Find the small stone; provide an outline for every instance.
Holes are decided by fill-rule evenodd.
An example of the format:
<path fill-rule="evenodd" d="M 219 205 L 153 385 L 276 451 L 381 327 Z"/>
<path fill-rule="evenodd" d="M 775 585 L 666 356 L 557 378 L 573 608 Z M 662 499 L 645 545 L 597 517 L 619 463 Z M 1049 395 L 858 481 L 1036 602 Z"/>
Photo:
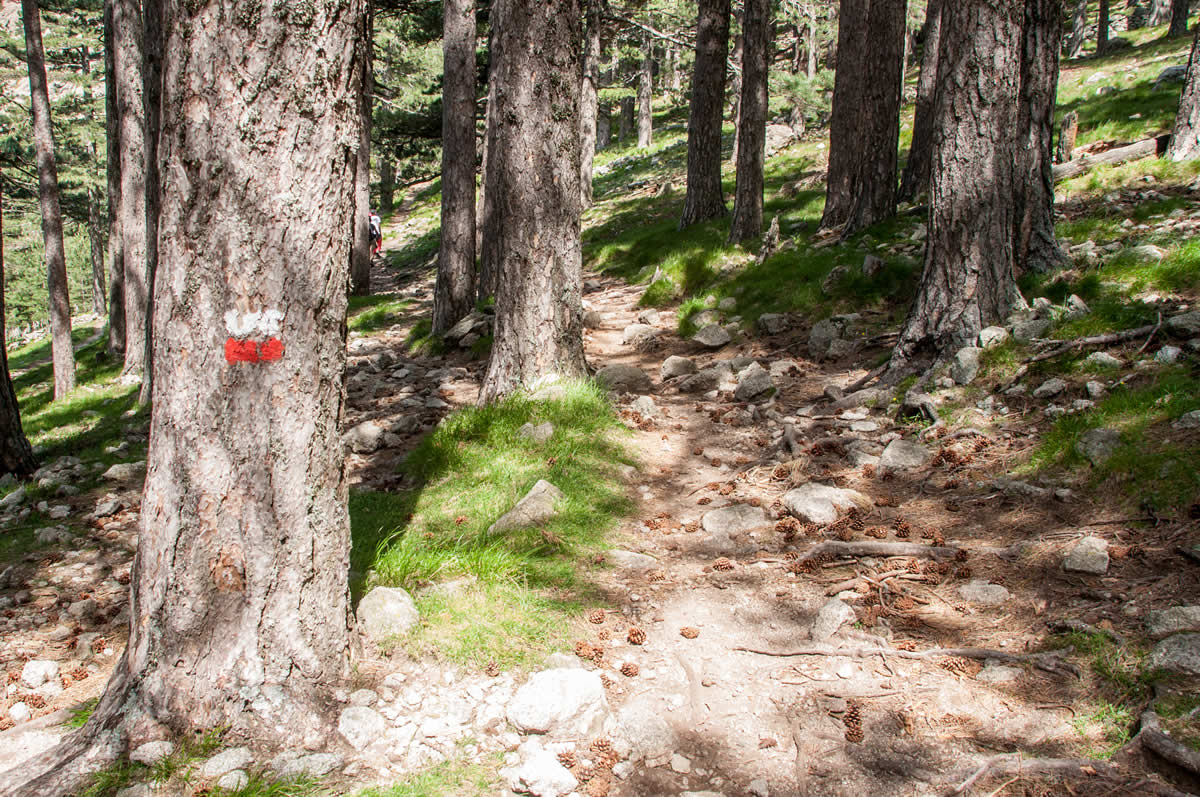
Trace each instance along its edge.
<path fill-rule="evenodd" d="M 757 320 L 757 326 L 764 334 L 771 335 L 779 334 L 787 330 L 789 326 L 786 315 L 767 313 L 759 316 Z"/>
<path fill-rule="evenodd" d="M 711 324 L 702 328 L 691 337 L 692 341 L 710 349 L 720 348 L 731 342 L 732 338 L 726 330 L 717 324 Z"/>
<path fill-rule="evenodd" d="M 361 423 L 350 429 L 346 434 L 346 443 L 354 453 L 372 453 L 382 448 L 384 436 L 387 430 L 382 426 L 374 421 L 369 420 Z"/>
<path fill-rule="evenodd" d="M 1145 624 L 1148 635 L 1152 638 L 1159 639 L 1181 632 L 1200 632 L 1200 606 L 1176 606 L 1164 610 L 1152 611 L 1146 614 Z"/>
<path fill-rule="evenodd" d="M 629 700 L 616 716 L 622 736 L 630 745 L 629 760 L 635 763 L 646 760 L 665 758 L 677 750 L 678 740 L 676 732 L 667 719 L 662 704 L 645 695 Z"/>
<path fill-rule="evenodd" d="M 833 522 L 837 519 L 839 511 L 848 511 L 851 507 L 870 508 L 874 503 L 863 494 L 853 490 L 828 486 L 820 483 L 810 482 L 787 492 L 782 498 L 782 502 L 791 514 L 803 521 L 825 525 Z"/>
<path fill-rule="evenodd" d="M 223 751 L 212 757 L 202 765 L 200 772 L 202 777 L 208 779 L 218 778 L 232 771 L 243 769 L 253 762 L 254 758 L 252 753 L 248 747 L 235 747 Z"/>
<path fill-rule="evenodd" d="M 671 770 L 679 774 L 687 774 L 691 772 L 691 762 L 685 757 L 677 753 L 673 753 L 670 759 L 670 766 Z"/>
<path fill-rule="evenodd" d="M 814 620 L 810 633 L 811 639 L 815 642 L 824 642 L 831 638 L 843 625 L 855 623 L 856 617 L 854 609 L 838 598 L 834 597 L 825 603 L 818 612 Z"/>
<path fill-rule="evenodd" d="M 530 749 L 523 744 L 524 755 L 520 765 L 503 769 L 500 773 L 512 791 L 537 797 L 559 797 L 574 792 L 579 783 L 572 773 L 563 766 L 554 752 L 540 747 Z"/>
<path fill-rule="evenodd" d="M 769 372 L 757 363 L 753 363 L 738 374 L 738 385 L 734 392 L 735 399 L 740 402 L 748 402 L 769 397 L 775 393 L 775 386 Z"/>
<path fill-rule="evenodd" d="M 544 443 L 550 439 L 554 433 L 554 427 L 552 423 L 548 422 L 537 425 L 530 423 L 525 423 L 518 431 L 518 436 L 539 444 Z"/>
<path fill-rule="evenodd" d="M 1169 317 L 1164 324 L 1171 333 L 1180 337 L 1192 338 L 1200 334 L 1200 311 L 1192 311 Z"/>
<path fill-rule="evenodd" d="M 1063 561 L 1063 570 L 1070 572 L 1078 572 L 1096 575 L 1102 575 L 1107 573 L 1109 565 L 1108 542 L 1101 538 L 1090 536 L 1080 540 L 1065 557 Z"/>
<path fill-rule="evenodd" d="M 583 313 L 582 322 L 585 328 L 590 329 L 595 329 L 600 327 L 603 323 L 603 315 L 599 312 L 595 310 L 588 310 Z"/>
<path fill-rule="evenodd" d="M 1079 296 L 1072 294 L 1068 298 L 1065 304 L 1065 316 L 1069 319 L 1077 319 L 1085 317 L 1091 313 L 1091 311 L 1087 304 Z"/>
<path fill-rule="evenodd" d="M 31 660 L 26 662 L 21 672 L 20 679 L 21 684 L 30 689 L 36 689 L 45 683 L 58 677 L 60 669 L 58 662 L 50 660 Z"/>
<path fill-rule="evenodd" d="M 653 388 L 651 378 L 637 366 L 626 364 L 613 364 L 600 369 L 595 375 L 595 380 L 608 390 L 619 393 L 631 393 L 642 394 L 651 392 Z"/>
<path fill-rule="evenodd" d="M 904 470 L 922 467 L 933 457 L 927 448 L 918 443 L 902 439 L 892 440 L 884 450 L 880 458 L 880 467 L 891 470 Z"/>
<path fill-rule="evenodd" d="M 991 683 L 1009 683 L 1017 680 L 1021 677 L 1023 673 L 1021 669 L 1016 667 L 1004 666 L 989 663 L 976 676 L 976 680 Z"/>
<path fill-rule="evenodd" d="M 598 732 L 609 712 L 603 685 L 598 673 L 578 669 L 564 668 L 534 673 L 516 693 L 507 707 L 507 719 L 518 729 L 526 733 L 580 735 L 585 736 Z"/>
<path fill-rule="evenodd" d="M 372 640 L 378 643 L 407 633 L 419 620 L 419 614 L 412 598 L 403 588 L 383 587 L 375 587 L 360 601 L 356 614 L 359 628 Z"/>
<path fill-rule="evenodd" d="M 221 789 L 230 792 L 238 792 L 245 788 L 249 782 L 249 775 L 243 770 L 237 769 L 226 773 L 219 778 L 216 785 Z"/>
<path fill-rule="evenodd" d="M 1155 245 L 1146 244 L 1128 248 L 1125 252 L 1136 259 L 1142 261 L 1153 261 L 1157 262 L 1162 261 L 1166 255 L 1166 251 Z"/>
<path fill-rule="evenodd" d="M 1034 339 L 1038 339 L 1043 338 L 1050 328 L 1052 324 L 1051 320 L 1043 319 L 1034 319 L 1026 321 L 1018 322 L 1013 325 L 1012 335 L 1015 340 L 1019 342 L 1028 342 Z"/>
<path fill-rule="evenodd" d="M 1094 466 L 1099 467 L 1106 463 L 1114 454 L 1121 441 L 1120 433 L 1116 430 L 1099 428 L 1089 430 L 1083 433 L 1073 448 Z"/>
<path fill-rule="evenodd" d="M 1039 387 L 1034 390 L 1033 395 L 1036 398 L 1043 399 L 1052 398 L 1060 394 L 1068 388 L 1068 383 L 1059 378 L 1051 378 L 1042 383 Z"/>
<path fill-rule="evenodd" d="M 303 775 L 308 775 L 314 777 L 322 777 L 339 768 L 343 765 L 344 761 L 340 755 L 332 753 L 316 753 L 305 755 L 299 754 L 295 751 L 288 751 L 277 756 L 272 762 L 272 768 L 281 779 L 293 778 Z"/>
<path fill-rule="evenodd" d="M 676 377 L 689 375 L 697 373 L 698 368 L 694 361 L 688 358 L 679 356 L 670 356 L 663 363 L 660 370 L 660 378 L 664 381 Z"/>
<path fill-rule="evenodd" d="M 751 797 L 770 797 L 768 781 L 762 778 L 752 780 L 748 786 L 748 790 Z"/>
<path fill-rule="evenodd" d="M 1178 346 L 1167 345 L 1162 347 L 1155 353 L 1154 361 L 1161 364 L 1173 364 L 1177 363 L 1182 355 L 1182 350 Z"/>
<path fill-rule="evenodd" d="M 1106 352 L 1097 351 L 1087 356 L 1083 361 L 1084 366 L 1092 368 L 1106 369 L 1119 368 L 1123 366 L 1123 361 L 1116 357 Z"/>
<path fill-rule="evenodd" d="M 110 467 L 102 474 L 102 478 L 109 480 L 123 482 L 132 482 L 144 480 L 146 472 L 146 465 L 144 461 L 124 463 L 115 464 Z"/>
<path fill-rule="evenodd" d="M 657 326 L 661 320 L 661 314 L 656 308 L 647 308 L 638 314 L 638 323 L 651 326 Z"/>
<path fill-rule="evenodd" d="M 1010 336 L 1007 330 L 999 326 L 990 326 L 981 330 L 977 338 L 978 346 L 984 349 L 990 349 L 998 347 L 1007 342 Z"/>
<path fill-rule="evenodd" d="M 659 566 L 659 561 L 653 557 L 645 554 L 617 549 L 606 551 L 605 556 L 606 560 L 612 564 L 618 569 L 629 572 L 643 572 L 652 570 Z"/>
<path fill-rule="evenodd" d="M 537 527 L 556 517 L 558 513 L 556 505 L 565 499 L 565 495 L 555 486 L 544 480 L 539 480 L 529 492 L 517 503 L 515 507 L 496 521 L 488 530 L 489 535 L 516 529 Z"/>
<path fill-rule="evenodd" d="M 1175 428 L 1181 430 L 1191 430 L 1200 428 L 1200 410 L 1195 410 L 1184 414 L 1174 421 L 1172 425 Z"/>
<path fill-rule="evenodd" d="M 378 695 L 372 690 L 364 688 L 356 690 L 350 694 L 349 699 L 350 704 L 354 706 L 363 706 L 368 707 L 374 705 L 378 700 Z"/>
<path fill-rule="evenodd" d="M 1107 392 L 1105 387 L 1102 383 L 1093 380 L 1086 383 L 1085 390 L 1091 399 L 1097 399 L 1103 397 Z"/>
<path fill-rule="evenodd" d="M 1002 585 L 991 584 L 981 579 L 973 579 L 959 587 L 957 591 L 959 596 L 964 600 L 980 606 L 996 606 L 1001 605 L 1009 600 L 1011 596 L 1010 592 Z"/>
<path fill-rule="evenodd" d="M 31 710 L 25 702 L 18 702 L 10 706 L 7 713 L 8 717 L 16 724 L 20 724 L 26 722 L 31 718 L 32 714 Z"/>
<path fill-rule="evenodd" d="M 152 741 L 141 745 L 133 750 L 129 755 L 130 761 L 148 766 L 152 766 L 173 754 L 176 746 L 170 741 Z"/>
<path fill-rule="evenodd" d="M 950 367 L 950 376 L 957 385 L 969 385 L 976 377 L 980 368 L 980 357 L 984 349 L 976 347 L 964 347 L 956 353 Z"/>
<path fill-rule="evenodd" d="M 736 504 L 731 506 L 709 511 L 702 517 L 702 525 L 705 531 L 711 534 L 718 533 L 734 536 L 764 527 L 768 521 L 765 512 L 759 507 L 754 507 L 748 504 Z"/>
<path fill-rule="evenodd" d="M 725 297 L 720 300 L 717 305 L 718 309 L 724 312 L 731 312 L 735 310 L 737 306 L 737 300 L 732 297 Z"/>
<path fill-rule="evenodd" d="M 1161 669 L 1171 674 L 1189 677 L 1193 679 L 1200 678 L 1200 633 L 1182 633 L 1173 635 L 1159 642 L 1152 650 L 1146 664 L 1148 670 Z"/>
<path fill-rule="evenodd" d="M 637 346 L 645 343 L 653 339 L 658 333 L 656 328 L 647 324 L 633 324 L 625 328 L 622 339 L 625 345 Z"/>
<path fill-rule="evenodd" d="M 861 267 L 861 272 L 864 276 L 869 278 L 875 276 L 884 266 L 884 261 L 877 256 L 868 254 L 865 257 Z"/>

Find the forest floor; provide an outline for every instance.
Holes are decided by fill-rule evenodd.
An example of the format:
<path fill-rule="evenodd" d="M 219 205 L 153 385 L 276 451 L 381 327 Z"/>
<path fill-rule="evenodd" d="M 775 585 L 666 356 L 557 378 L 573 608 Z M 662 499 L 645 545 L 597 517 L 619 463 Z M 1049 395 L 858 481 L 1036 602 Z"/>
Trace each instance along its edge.
<path fill-rule="evenodd" d="M 408 637 L 367 649 L 338 697 L 344 704 L 326 758 L 304 751 L 247 751 L 249 782 L 221 781 L 212 753 L 254 740 L 209 738 L 154 763 L 107 770 L 88 794 L 357 794 L 374 797 L 496 795 L 524 775 L 544 778 L 541 794 L 642 795 L 1052 794 L 1103 795 L 1200 792 L 1200 779 L 1152 754 L 1136 739 L 1141 711 L 1152 705 L 1179 741 L 1200 743 L 1196 684 L 1174 682 L 1161 669 L 1151 612 L 1200 603 L 1198 429 L 1184 421 L 1200 407 L 1195 334 L 1153 333 L 1019 367 L 1051 341 L 1124 330 L 1194 311 L 1200 298 L 1200 213 L 1194 168 L 1153 161 L 1100 170 L 1060 186 L 1059 233 L 1073 260 L 1071 269 L 1023 282 L 1038 334 L 984 351 L 976 379 L 930 387 L 938 423 L 901 414 L 899 395 L 843 398 L 840 391 L 880 361 L 908 306 L 925 230 L 915 208 L 842 246 L 813 234 L 820 209 L 823 142 L 810 138 L 769 161 L 767 212 L 781 222 L 782 243 L 766 261 L 724 246 L 721 223 L 677 233 L 682 150 L 678 112 L 667 112 L 651 152 L 611 154 L 598 163 L 597 206 L 586 215 L 586 352 L 591 367 L 632 366 L 610 402 L 591 396 L 517 403 L 489 416 L 473 408 L 486 355 L 487 331 L 455 347 L 428 335 L 436 230 L 436 185 L 415 188 L 387 226 L 373 297 L 352 300 L 346 429 L 373 422 L 381 433 L 349 455 L 355 598 L 376 584 L 413 592 L 423 619 Z M 78 329 L 82 390 L 62 407 L 48 401 L 47 345 L 10 353 L 26 426 L 47 465 L 35 481 L 0 498 L 0 627 L 8 686 L 0 707 L 0 771 L 52 743 L 84 720 L 123 646 L 148 417 L 88 329 Z M 1081 146 L 1155 134 L 1175 101 L 1149 87 L 1166 60 L 1186 58 L 1186 43 L 1146 41 L 1120 57 L 1065 69 L 1060 105 L 1081 111 Z M 543 700 L 546 706 L 573 703 L 560 728 L 544 737 L 510 725 L 528 679 L 547 670 L 567 684 L 580 672 L 599 692 Z M 566 492 L 569 518 L 499 543 L 486 528 L 541 477 Z M 1078 444 L 1092 431 L 1112 431 L 1110 458 L 1091 461 Z M 429 465 L 477 450 L 496 472 Z M 684 358 L 710 382 L 663 374 L 669 357 Z M 732 336 L 712 349 L 690 339 L 712 321 Z M 1063 566 L 1084 539 L 1094 549 L 1087 574 Z M 802 498 L 814 483 L 839 492 L 840 509 Z M 523 439 L 515 429 L 553 419 L 549 440 Z M 774 390 L 749 396 L 746 386 L 767 374 Z M 874 276 L 860 268 L 869 253 L 883 260 Z M 1176 631 L 1200 631 L 1193 614 Z M 19 702 L 32 719 L 8 719 Z M 1073 313 L 1072 294 L 1091 306 Z"/>

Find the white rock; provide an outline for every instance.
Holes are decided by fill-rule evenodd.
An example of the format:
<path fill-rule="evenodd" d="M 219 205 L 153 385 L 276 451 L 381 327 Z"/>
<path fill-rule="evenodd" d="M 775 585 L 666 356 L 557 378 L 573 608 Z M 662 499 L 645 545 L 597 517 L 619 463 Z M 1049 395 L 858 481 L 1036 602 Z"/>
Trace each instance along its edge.
<path fill-rule="evenodd" d="M 248 747 L 235 747 L 223 751 L 212 757 L 201 766 L 200 772 L 202 777 L 208 779 L 218 778 L 227 773 L 245 768 L 254 761 L 253 754 Z"/>
<path fill-rule="evenodd" d="M 638 697 L 631 700 L 621 709 L 617 716 L 621 737 L 629 743 L 630 747 L 629 759 L 634 762 L 667 757 L 677 749 L 678 739 L 676 732 L 666 718 L 667 713 L 660 703 L 648 697 Z"/>
<path fill-rule="evenodd" d="M 713 349 L 720 348 L 731 342 L 732 338 L 726 330 L 717 324 L 711 324 L 701 329 L 692 336 L 691 340 L 707 348 Z"/>
<path fill-rule="evenodd" d="M 821 524 L 832 523 L 837 519 L 839 511 L 846 511 L 853 507 L 869 508 L 874 503 L 863 494 L 853 490 L 833 487 L 818 483 L 810 482 L 787 492 L 783 497 L 782 501 L 791 514 L 803 521 Z"/>
<path fill-rule="evenodd" d="M 544 480 L 539 480 L 514 508 L 497 520 L 488 530 L 490 535 L 514 529 L 536 527 L 548 521 L 557 515 L 556 504 L 565 499 L 565 495 L 555 486 Z"/>
<path fill-rule="evenodd" d="M 659 563 L 654 557 L 644 554 L 617 549 L 605 552 L 605 558 L 619 570 L 631 572 L 641 572 L 651 570 L 657 567 Z"/>
<path fill-rule="evenodd" d="M 981 579 L 973 579 L 958 588 L 958 594 L 964 600 L 982 606 L 996 606 L 1007 602 L 1011 596 L 1010 592 L 1002 585 L 991 584 Z"/>
<path fill-rule="evenodd" d="M 852 607 L 835 597 L 825 603 L 817 613 L 812 626 L 810 634 L 813 641 L 820 642 L 828 641 L 844 624 L 856 622 L 856 615 Z"/>
<path fill-rule="evenodd" d="M 385 587 L 375 587 L 360 602 L 356 612 L 356 617 L 360 628 L 373 641 L 379 642 L 405 633 L 419 621 L 419 614 L 411 596 L 403 588 Z"/>
<path fill-rule="evenodd" d="M 173 754 L 176 746 L 170 741 L 153 741 L 141 745 L 133 750 L 129 755 L 130 761 L 151 766 Z"/>
<path fill-rule="evenodd" d="M 1006 342 L 1010 337 L 1008 331 L 1002 327 L 996 326 L 990 326 L 982 329 L 977 338 L 978 346 L 984 349 L 996 348 Z"/>
<path fill-rule="evenodd" d="M 536 443 L 543 443 L 551 439 L 554 433 L 554 426 L 551 422 L 547 422 L 537 425 L 530 423 L 524 424 L 518 431 L 518 436 L 532 441 Z"/>
<path fill-rule="evenodd" d="M 926 464 L 932 456 L 928 449 L 918 443 L 902 439 L 891 440 L 880 457 L 880 467 L 891 470 L 902 470 L 918 468 Z"/>
<path fill-rule="evenodd" d="M 1080 539 L 1063 560 L 1063 567 L 1065 571 L 1101 575 L 1106 574 L 1109 566 L 1108 542 L 1102 538 L 1091 536 Z"/>
<path fill-rule="evenodd" d="M 964 347 L 956 353 L 950 367 L 950 376 L 957 385 L 969 385 L 976 377 L 980 368 L 980 359 L 983 349 L 978 347 Z"/>
<path fill-rule="evenodd" d="M 609 713 L 608 704 L 599 674 L 578 669 L 563 668 L 535 673 L 516 693 L 508 706 L 507 715 L 510 722 L 522 732 L 559 735 L 588 736 L 598 732 Z"/>
<path fill-rule="evenodd" d="M 31 718 L 32 714 L 31 710 L 27 704 L 23 702 L 18 702 L 10 706 L 7 713 L 8 717 L 16 724 L 20 724 L 26 722 Z"/>
<path fill-rule="evenodd" d="M 512 791 L 539 797 L 561 797 L 574 791 L 579 784 L 577 779 L 558 761 L 556 753 L 543 749 L 536 749 L 527 752 L 523 761 L 519 766 L 502 769 L 501 774 Z"/>
<path fill-rule="evenodd" d="M 49 660 L 32 660 L 27 662 L 22 669 L 20 679 L 21 684 L 31 689 L 35 689 L 47 682 L 58 677 L 60 669 L 58 662 Z"/>
<path fill-rule="evenodd" d="M 664 381 L 671 378 L 688 375 L 696 373 L 698 369 L 694 361 L 688 358 L 673 355 L 667 358 L 663 363 L 660 370 L 660 378 Z"/>
<path fill-rule="evenodd" d="M 388 722 L 384 717 L 374 710 L 365 706 L 350 706 L 340 713 L 338 723 L 338 729 L 342 736 L 357 750 L 362 750 L 373 742 L 382 737 L 388 728 Z"/>
<path fill-rule="evenodd" d="M 238 769 L 226 773 L 217 780 L 217 786 L 222 789 L 229 792 L 237 792 L 245 788 L 249 782 L 248 774 L 244 770 Z"/>
<path fill-rule="evenodd" d="M 681 774 L 687 774 L 691 772 L 691 762 L 685 757 L 677 753 L 673 753 L 670 759 L 670 767 L 672 771 Z"/>

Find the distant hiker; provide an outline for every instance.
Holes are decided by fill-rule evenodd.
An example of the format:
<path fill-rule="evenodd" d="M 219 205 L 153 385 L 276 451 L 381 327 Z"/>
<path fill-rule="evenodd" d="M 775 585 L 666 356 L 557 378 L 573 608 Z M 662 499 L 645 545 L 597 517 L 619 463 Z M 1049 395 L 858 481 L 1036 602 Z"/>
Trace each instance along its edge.
<path fill-rule="evenodd" d="M 372 256 L 376 255 L 380 252 L 382 245 L 381 217 L 372 211 L 369 217 L 369 233 L 371 244 L 371 252 Z"/>

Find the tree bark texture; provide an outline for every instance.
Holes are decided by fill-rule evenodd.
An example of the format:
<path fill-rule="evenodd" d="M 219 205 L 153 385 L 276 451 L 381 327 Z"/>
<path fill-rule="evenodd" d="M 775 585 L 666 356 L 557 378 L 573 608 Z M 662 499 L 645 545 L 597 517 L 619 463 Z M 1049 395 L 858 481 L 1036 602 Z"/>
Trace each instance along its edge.
<path fill-rule="evenodd" d="M 158 230 L 161 205 L 159 161 L 158 156 L 161 121 L 161 94 L 163 43 L 162 4 L 157 2 L 146 2 L 144 6 L 143 23 L 144 38 L 143 87 L 146 165 L 145 172 L 146 282 L 147 286 L 144 366 L 139 398 L 141 404 L 150 404 L 153 385 L 153 326 L 154 290 L 158 259 Z"/>
<path fill-rule="evenodd" d="M 117 100 L 117 82 L 115 70 L 115 36 L 113 28 L 113 7 L 116 0 L 105 0 L 104 10 L 106 145 L 106 165 L 108 212 L 109 287 L 108 314 L 108 351 L 110 356 L 123 358 L 126 340 L 124 306 L 124 240 L 121 230 L 121 181 L 120 118 Z"/>
<path fill-rule="evenodd" d="M 1078 112 L 1070 111 L 1062 119 L 1056 153 L 1056 160 L 1059 164 L 1066 163 L 1072 160 L 1078 133 Z"/>
<path fill-rule="evenodd" d="M 393 158 L 390 152 L 383 150 L 377 153 L 377 158 L 380 177 L 380 209 L 381 215 L 388 216 L 394 211 L 395 187 L 395 166 Z"/>
<path fill-rule="evenodd" d="M 1171 37 L 1182 36 L 1188 32 L 1188 19 L 1190 8 L 1190 0 L 1171 0 L 1171 10 L 1170 25 L 1167 36 Z"/>
<path fill-rule="evenodd" d="M 1068 45 L 1068 57 L 1073 59 L 1081 56 L 1086 34 L 1088 0 L 1077 0 L 1072 15 L 1072 30 Z"/>
<path fill-rule="evenodd" d="M 1097 33 L 1097 47 L 1096 54 L 1102 54 L 1106 50 L 1108 45 L 1110 7 L 1109 0 L 1099 0 L 1098 22 Z"/>
<path fill-rule="evenodd" d="M 30 88 L 33 136 L 36 153 L 45 260 L 47 269 L 51 334 L 51 347 L 54 381 L 54 396 L 56 400 L 62 398 L 75 387 L 75 365 L 71 335 L 71 314 L 63 237 L 62 216 L 43 47 L 39 12 L 36 0 L 22 0 L 21 8 L 25 37 Z"/>
<path fill-rule="evenodd" d="M 725 216 L 728 212 L 724 201 L 721 180 L 721 132 L 731 9 L 730 0 L 699 0 L 695 64 L 692 85 L 688 129 L 687 189 L 680 229 L 696 223 Z"/>
<path fill-rule="evenodd" d="M 1189 160 L 1200 156 L 1200 57 L 1197 52 L 1200 47 L 1200 29 L 1193 39 L 1186 76 L 1171 140 L 1166 154 L 1169 159 L 1175 161 Z"/>
<path fill-rule="evenodd" d="M 898 201 L 911 201 L 928 188 L 931 149 L 932 145 L 935 95 L 937 84 L 937 69 L 942 15 L 941 11 L 944 0 L 929 0 L 925 25 L 925 34 L 916 102 L 912 140 L 898 194 Z"/>
<path fill-rule="evenodd" d="M 364 0 L 306 6 L 284 5 L 254 16 L 240 13 L 240 4 L 167 0 L 161 151 L 163 185 L 159 285 L 155 311 L 155 400 L 131 596 L 130 640 L 89 723 L 65 743 L 0 777 L 0 793 L 58 794 L 70 792 L 81 762 L 100 762 L 157 734 L 181 735 L 223 726 L 267 745 L 325 745 L 334 684 L 348 672 L 350 614 L 348 584 L 349 530 L 341 419 L 344 396 L 346 287 L 355 204 L 352 187 L 357 163 Z"/>
<path fill-rule="evenodd" d="M 826 204 L 821 226 L 826 228 L 841 227 L 844 237 L 893 215 L 896 209 L 899 124 L 903 66 L 903 49 L 906 26 L 906 0 L 842 0 L 839 27 L 839 61 L 835 81 Z"/>
<path fill-rule="evenodd" d="M 1026 0 L 1024 21 L 1014 178 L 1015 222 L 1014 258 L 1017 270 L 1048 271 L 1068 262 L 1057 240 L 1054 227 L 1053 128 L 1062 35 L 1062 0 Z"/>
<path fill-rule="evenodd" d="M 618 141 L 623 144 L 632 134 L 634 128 L 635 116 L 635 98 L 632 96 L 621 97 L 619 112 Z"/>
<path fill-rule="evenodd" d="M 598 93 L 600 86 L 601 28 L 601 0 L 585 0 L 586 18 L 580 105 L 581 194 L 582 207 L 586 209 L 593 204 L 593 162 L 599 136 L 598 124 L 599 114 Z"/>
<path fill-rule="evenodd" d="M 582 338 L 580 223 L 579 103 L 582 45 L 580 0 L 497 0 L 492 10 L 498 54 L 493 70 L 497 123 L 493 145 L 506 157 L 493 159 L 488 189 L 502 220 L 497 229 L 498 276 L 495 337 L 479 400 L 489 403 L 547 377 L 577 377 L 585 373 Z"/>
<path fill-rule="evenodd" d="M 370 236 L 370 199 L 369 195 L 372 109 L 372 90 L 373 82 L 371 42 L 372 19 L 369 10 L 362 20 L 363 30 L 358 39 L 358 58 L 359 68 L 362 73 L 360 85 L 366 87 L 357 99 L 361 122 L 359 129 L 359 157 L 354 179 L 356 214 L 350 229 L 352 242 L 349 283 L 350 295 L 365 296 L 371 293 L 371 264 L 372 258 Z"/>
<path fill-rule="evenodd" d="M 3 216 L 3 193 L 0 189 L 0 472 L 13 474 L 18 477 L 28 476 L 38 468 L 30 444 L 22 428 L 17 400 L 10 376 L 7 358 L 6 343 L 4 283 Z"/>
<path fill-rule="evenodd" d="M 493 23 L 489 35 L 489 72 L 485 129 L 481 167 L 481 178 L 478 200 L 477 243 L 480 265 L 478 284 L 479 299 L 483 300 L 496 295 L 500 267 L 499 234 L 502 207 L 498 205 L 492 191 L 492 186 L 496 184 L 498 164 L 495 136 L 500 122 L 496 100 L 496 68 L 501 42 Z"/>
<path fill-rule="evenodd" d="M 643 56 L 639 73 L 638 90 L 638 113 L 637 118 L 638 148 L 649 148 L 652 143 L 652 134 L 653 60 L 650 36 L 646 34 L 643 39 Z"/>
<path fill-rule="evenodd" d="M 100 203 L 101 199 L 99 189 L 93 188 L 88 190 L 88 229 L 92 270 L 92 312 L 102 319 L 107 311 L 107 301 L 105 279 L 104 234 Z"/>
<path fill-rule="evenodd" d="M 114 51 L 118 114 L 120 119 L 121 199 L 121 234 L 123 239 L 124 271 L 125 341 L 123 374 L 141 380 L 145 366 L 147 307 L 151 288 L 147 274 L 146 177 L 145 127 L 143 88 L 143 23 L 139 0 L 113 0 Z"/>
<path fill-rule="evenodd" d="M 897 374 L 922 350 L 930 349 L 940 357 L 972 343 L 983 327 L 1006 318 L 1014 308 L 1024 305 L 1015 283 L 1013 248 L 1013 165 L 1017 136 L 1015 124 L 1020 89 L 1023 0 L 981 0 L 969 3 L 944 4 L 937 109 L 931 175 L 929 232 L 923 273 L 916 301 L 897 344 L 890 368 Z"/>
<path fill-rule="evenodd" d="M 740 102 L 739 140 L 733 217 L 729 241 L 735 243 L 756 237 L 762 232 L 763 216 L 763 173 L 765 153 L 765 134 L 768 105 L 768 86 L 767 77 L 771 45 L 770 0 L 746 0 L 743 27 L 742 87 Z"/>
<path fill-rule="evenodd" d="M 1170 21 L 1172 12 L 1172 0 L 1150 0 L 1150 13 L 1148 21 L 1148 26 L 1153 27 L 1166 24 Z"/>
<path fill-rule="evenodd" d="M 733 140 L 731 150 L 731 162 L 736 166 L 738 158 L 738 152 L 740 133 L 741 102 L 743 79 L 742 68 L 744 49 L 744 8 L 736 4 L 731 4 L 731 20 L 733 28 L 738 31 L 733 38 L 733 46 L 729 57 L 730 69 L 732 76 L 732 82 L 728 90 L 730 96 L 731 106 L 730 116 L 733 121 Z"/>
<path fill-rule="evenodd" d="M 476 81 L 475 58 L 476 25 L 474 0 L 445 0 L 443 20 L 443 89 L 441 241 L 433 307 L 433 332 L 439 334 L 448 331 L 474 308 L 476 296 L 475 273 L 475 85 Z"/>
<path fill-rule="evenodd" d="M 611 103 L 603 102 L 598 104 L 596 131 L 596 142 L 595 147 L 597 152 L 604 150 L 611 145 L 612 137 L 612 112 Z"/>

